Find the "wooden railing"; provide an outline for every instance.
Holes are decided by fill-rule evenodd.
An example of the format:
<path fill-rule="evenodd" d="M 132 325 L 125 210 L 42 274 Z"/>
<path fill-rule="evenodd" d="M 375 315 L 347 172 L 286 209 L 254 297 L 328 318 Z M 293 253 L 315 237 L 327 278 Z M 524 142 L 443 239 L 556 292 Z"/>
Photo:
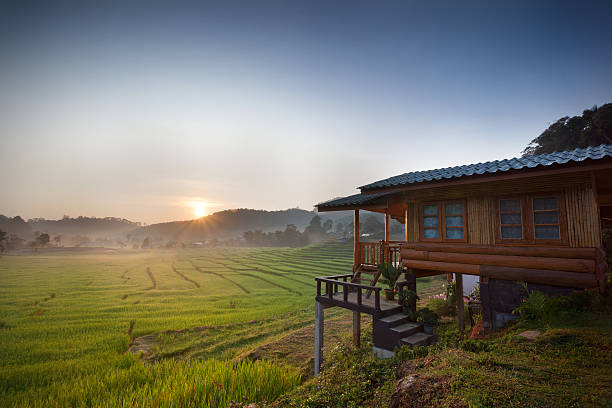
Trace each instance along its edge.
<path fill-rule="evenodd" d="M 400 259 L 400 245 L 405 243 L 401 241 L 390 241 L 388 244 L 383 241 L 377 242 L 359 242 L 358 248 L 359 252 L 359 256 L 356 258 L 359 260 L 358 264 L 377 265 L 384 262 L 392 262 L 395 266 L 399 265 Z"/>
<path fill-rule="evenodd" d="M 315 278 L 317 286 L 317 299 L 330 304 L 360 311 L 361 310 L 368 312 L 381 312 L 380 301 L 380 292 L 382 288 L 378 287 L 353 283 L 349 282 L 353 274 L 346 274 L 340 275 Z M 364 304 L 363 290 L 374 292 L 374 307 Z M 354 302 L 349 301 L 349 293 L 355 293 L 356 298 Z M 342 292 L 342 299 L 334 296 Z M 323 293 L 323 287 L 325 290 Z"/>

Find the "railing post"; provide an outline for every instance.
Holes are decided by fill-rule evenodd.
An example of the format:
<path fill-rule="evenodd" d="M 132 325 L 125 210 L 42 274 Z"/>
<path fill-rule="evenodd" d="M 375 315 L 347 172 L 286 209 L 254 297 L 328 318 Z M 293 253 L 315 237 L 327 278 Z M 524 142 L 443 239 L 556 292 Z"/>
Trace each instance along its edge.
<path fill-rule="evenodd" d="M 357 301 L 358 305 L 361 305 L 362 303 L 362 294 L 361 287 L 359 287 L 357 293 Z"/>
<path fill-rule="evenodd" d="M 320 296 L 321 294 L 321 281 L 317 279 L 316 281 L 317 287 L 317 296 Z"/>
<path fill-rule="evenodd" d="M 380 290 L 376 290 L 375 293 L 375 309 L 378 311 L 380 311 Z"/>
<path fill-rule="evenodd" d="M 326 289 L 327 295 L 330 301 L 331 300 L 333 299 L 333 290 L 332 285 L 330 282 L 326 282 Z"/>

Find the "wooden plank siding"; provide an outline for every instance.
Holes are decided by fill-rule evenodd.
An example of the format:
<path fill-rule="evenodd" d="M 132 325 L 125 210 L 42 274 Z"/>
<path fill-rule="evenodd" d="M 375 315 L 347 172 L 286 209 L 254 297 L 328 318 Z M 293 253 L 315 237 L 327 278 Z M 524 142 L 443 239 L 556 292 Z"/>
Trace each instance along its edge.
<path fill-rule="evenodd" d="M 564 192 L 565 196 L 565 203 L 567 214 L 568 243 L 570 247 L 602 247 L 600 222 L 598 212 L 597 201 L 591 184 L 567 187 Z"/>
<path fill-rule="evenodd" d="M 419 207 L 418 203 L 414 202 L 410 202 L 407 204 L 408 226 L 408 235 L 407 233 L 408 242 L 415 242 L 419 241 L 419 227 L 420 223 L 419 216 Z"/>
<path fill-rule="evenodd" d="M 469 244 L 482 245 L 495 245 L 495 219 L 494 221 L 495 212 L 493 206 L 493 200 L 489 197 L 471 197 L 467 199 L 467 238 Z"/>

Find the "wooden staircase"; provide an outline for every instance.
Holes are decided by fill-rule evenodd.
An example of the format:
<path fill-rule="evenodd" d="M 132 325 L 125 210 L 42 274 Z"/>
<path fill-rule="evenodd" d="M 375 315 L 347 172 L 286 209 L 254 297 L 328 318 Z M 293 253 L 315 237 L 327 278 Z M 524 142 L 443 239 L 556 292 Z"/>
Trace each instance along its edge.
<path fill-rule="evenodd" d="M 410 322 L 409 316 L 400 311 L 398 313 L 385 317 L 373 319 L 373 343 L 375 347 L 381 348 L 392 352 L 395 348 L 403 345 L 414 346 L 426 346 L 436 342 L 438 337 L 434 334 L 425 334 L 423 330 L 423 325 L 418 323 Z"/>
<path fill-rule="evenodd" d="M 381 273 L 377 266 L 366 264 L 360 264 L 355 271 L 351 280 L 351 283 L 363 284 L 366 285 L 375 286 L 381 274 Z M 366 294 L 366 298 L 370 297 L 372 291 L 368 290 Z"/>

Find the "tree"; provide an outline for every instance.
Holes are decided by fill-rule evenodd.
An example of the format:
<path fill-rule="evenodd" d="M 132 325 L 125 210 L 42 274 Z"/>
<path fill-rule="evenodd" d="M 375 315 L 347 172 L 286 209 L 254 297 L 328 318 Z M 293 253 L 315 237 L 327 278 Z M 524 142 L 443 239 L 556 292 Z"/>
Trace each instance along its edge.
<path fill-rule="evenodd" d="M 332 230 L 333 224 L 332 220 L 328 219 L 322 225 L 323 229 L 326 233 Z"/>
<path fill-rule="evenodd" d="M 40 246 L 42 247 L 48 245 L 50 241 L 50 237 L 49 234 L 45 233 L 41 233 L 36 239 L 36 243 Z"/>
<path fill-rule="evenodd" d="M 62 236 L 60 235 L 56 235 L 53 239 L 54 244 L 58 247 L 61 246 L 61 242 Z"/>
<path fill-rule="evenodd" d="M 559 119 L 551 125 L 528 145 L 523 152 L 523 157 L 532 155 L 555 152 L 605 144 L 612 144 L 612 102 L 599 107 L 595 106 L 593 108 L 585 110 L 581 116 L 576 116 L 572 117 L 566 116 Z"/>
<path fill-rule="evenodd" d="M 360 226 L 363 233 L 372 234 L 384 233 L 384 224 L 380 221 L 373 215 L 368 215 L 365 219 L 362 225 Z"/>
<path fill-rule="evenodd" d="M 4 231 L 0 230 L 0 252 L 4 252 L 5 248 L 4 242 L 7 240 L 7 233 Z"/>
<path fill-rule="evenodd" d="M 141 246 L 142 249 L 151 247 L 151 241 L 150 237 L 145 237 Z"/>

